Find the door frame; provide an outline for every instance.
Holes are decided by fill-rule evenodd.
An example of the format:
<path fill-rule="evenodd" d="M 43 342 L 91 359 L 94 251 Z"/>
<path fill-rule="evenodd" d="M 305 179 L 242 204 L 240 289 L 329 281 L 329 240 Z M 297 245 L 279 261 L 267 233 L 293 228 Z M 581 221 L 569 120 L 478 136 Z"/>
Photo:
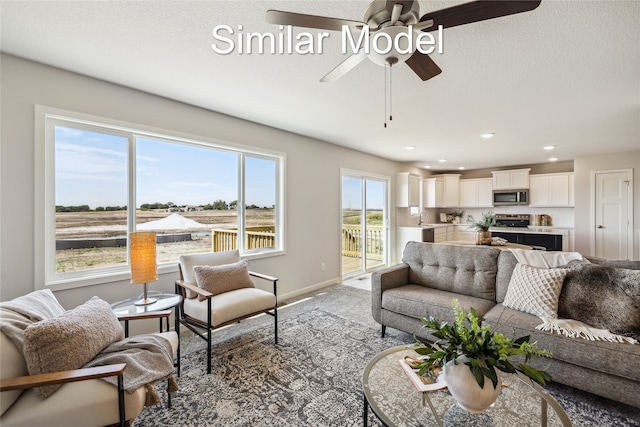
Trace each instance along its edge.
<path fill-rule="evenodd" d="M 346 168 L 340 168 L 339 210 L 338 214 L 340 227 L 342 227 L 342 212 L 343 208 L 342 203 L 342 179 L 344 175 L 356 178 L 360 178 L 365 180 L 368 178 L 375 180 L 384 181 L 386 185 L 385 198 L 385 208 L 386 216 L 383 222 L 385 249 L 383 256 L 383 263 L 380 267 L 376 267 L 369 269 L 366 268 L 366 257 L 361 258 L 365 268 L 361 269 L 359 273 L 353 275 L 368 273 L 377 269 L 389 266 L 391 253 L 390 248 L 390 239 L 391 207 L 390 203 L 391 197 L 391 176 L 383 175 Z M 340 269 L 340 277 L 344 280 L 342 260 L 342 239 L 339 239 Z M 363 203 L 362 211 L 366 213 L 366 207 Z"/>
<path fill-rule="evenodd" d="M 590 224 L 590 253 L 595 256 L 596 252 L 596 176 L 599 174 L 627 172 L 627 177 L 629 184 L 627 188 L 628 198 L 628 202 L 627 215 L 628 219 L 627 232 L 627 259 L 634 259 L 633 217 L 634 213 L 633 188 L 633 168 L 626 168 L 622 169 L 616 169 L 591 171 L 590 184 L 590 216 L 589 220 Z"/>

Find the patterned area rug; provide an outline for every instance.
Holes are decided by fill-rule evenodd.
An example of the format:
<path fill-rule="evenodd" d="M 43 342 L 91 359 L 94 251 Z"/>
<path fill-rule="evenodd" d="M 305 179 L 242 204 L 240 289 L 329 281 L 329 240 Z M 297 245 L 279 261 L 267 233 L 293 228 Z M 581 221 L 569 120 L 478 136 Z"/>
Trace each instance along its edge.
<path fill-rule="evenodd" d="M 361 376 L 366 363 L 380 351 L 404 343 L 392 337 L 380 338 L 378 331 L 316 308 L 295 318 L 288 318 L 281 322 L 278 347 L 274 345 L 272 328 L 266 326 L 241 337 L 215 346 L 211 375 L 206 375 L 206 351 L 200 350 L 185 356 L 182 361 L 183 368 L 179 381 L 180 391 L 173 396 L 171 409 L 159 405 L 145 410 L 135 421 L 135 426 L 288 426 L 362 426 L 362 412 L 363 408 Z"/>
<path fill-rule="evenodd" d="M 362 426 L 362 395 L 361 376 L 365 365 L 376 354 L 390 347 L 411 342 L 411 335 L 388 328 L 385 339 L 380 338 L 380 328 L 370 315 L 370 292 L 365 289 L 337 285 L 304 297 L 298 303 L 287 306 L 279 312 L 279 345 L 273 345 L 272 317 L 266 316 L 247 320 L 214 333 L 212 374 L 206 375 L 206 343 L 199 338 L 183 334 L 182 372 L 178 380 L 180 390 L 172 396 L 172 408 L 166 408 L 166 404 L 145 408 L 134 423 L 134 427 L 151 426 L 315 426 Z M 640 413 L 637 409 L 559 384 L 551 383 L 545 387 L 563 407 L 575 427 L 640 427 Z M 382 425 L 369 411 L 369 426 Z M 166 397 L 163 384 L 156 387 L 164 402 Z"/>

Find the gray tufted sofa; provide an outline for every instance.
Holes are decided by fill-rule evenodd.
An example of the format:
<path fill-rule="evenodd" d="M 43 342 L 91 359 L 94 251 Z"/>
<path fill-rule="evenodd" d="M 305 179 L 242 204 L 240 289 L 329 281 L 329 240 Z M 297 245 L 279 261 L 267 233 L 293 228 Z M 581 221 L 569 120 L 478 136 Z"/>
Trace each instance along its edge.
<path fill-rule="evenodd" d="M 422 326 L 421 318 L 431 316 L 453 323 L 452 299 L 456 298 L 463 309 L 468 310 L 471 306 L 490 323 L 494 329 L 512 337 L 528 335 L 542 348 L 553 351 L 553 358 L 539 361 L 546 365 L 554 381 L 640 408 L 640 345 L 593 341 L 540 331 L 534 328 L 542 322 L 537 316 L 502 306 L 516 261 L 513 253 L 486 246 L 460 246 L 415 242 L 409 242 L 404 250 L 403 263 L 372 273 L 372 313 L 375 320 L 382 325 L 383 337 L 387 326 L 413 334 L 424 339 L 434 340 Z M 640 270 L 640 261 L 632 261 L 614 266 Z M 563 293 L 560 297 L 560 305 L 569 305 L 573 302 Z M 640 283 L 636 283 L 636 293 L 635 297 L 640 299 Z M 640 336 L 640 331 L 634 330 L 634 337 Z M 640 316 L 640 307 L 636 306 L 639 312 L 631 314 Z"/>

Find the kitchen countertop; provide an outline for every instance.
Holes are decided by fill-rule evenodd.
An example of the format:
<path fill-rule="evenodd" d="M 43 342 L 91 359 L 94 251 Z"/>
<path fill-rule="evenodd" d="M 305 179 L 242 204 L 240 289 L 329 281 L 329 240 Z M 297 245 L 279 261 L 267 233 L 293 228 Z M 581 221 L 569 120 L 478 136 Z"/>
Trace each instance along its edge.
<path fill-rule="evenodd" d="M 574 229 L 570 227 L 553 227 L 530 226 L 528 227 L 491 227 L 489 231 L 495 232 L 518 233 L 541 234 L 555 234 L 568 235 L 570 230 Z M 414 228 L 418 229 L 427 228 L 439 228 L 451 226 L 455 226 L 468 228 L 471 232 L 474 227 L 470 224 L 437 223 L 431 223 L 429 224 L 424 224 L 420 225 L 399 227 L 400 228 Z"/>

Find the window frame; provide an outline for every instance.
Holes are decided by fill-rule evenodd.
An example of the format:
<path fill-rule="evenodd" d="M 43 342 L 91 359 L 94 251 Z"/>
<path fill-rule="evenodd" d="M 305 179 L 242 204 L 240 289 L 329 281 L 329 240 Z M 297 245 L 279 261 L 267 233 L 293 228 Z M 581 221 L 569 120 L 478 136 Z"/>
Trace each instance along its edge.
<path fill-rule="evenodd" d="M 143 138 L 209 149 L 231 152 L 238 155 L 238 237 L 245 234 L 245 199 L 244 189 L 246 156 L 275 160 L 275 224 L 276 228 L 275 248 L 261 249 L 248 251 L 244 247 L 244 239 L 239 237 L 238 246 L 242 259 L 255 259 L 282 255 L 286 254 L 285 243 L 285 187 L 286 153 L 234 143 L 201 136 L 136 124 L 43 106 L 35 105 L 35 170 L 34 235 L 35 279 L 36 289 L 60 290 L 107 283 L 129 279 L 130 273 L 128 264 L 117 266 L 63 273 L 55 273 L 55 241 L 56 223 L 55 200 L 55 127 L 59 125 L 127 137 L 127 233 L 134 231 L 136 223 L 136 138 Z M 177 272 L 177 262 L 158 264 L 158 274 Z"/>

